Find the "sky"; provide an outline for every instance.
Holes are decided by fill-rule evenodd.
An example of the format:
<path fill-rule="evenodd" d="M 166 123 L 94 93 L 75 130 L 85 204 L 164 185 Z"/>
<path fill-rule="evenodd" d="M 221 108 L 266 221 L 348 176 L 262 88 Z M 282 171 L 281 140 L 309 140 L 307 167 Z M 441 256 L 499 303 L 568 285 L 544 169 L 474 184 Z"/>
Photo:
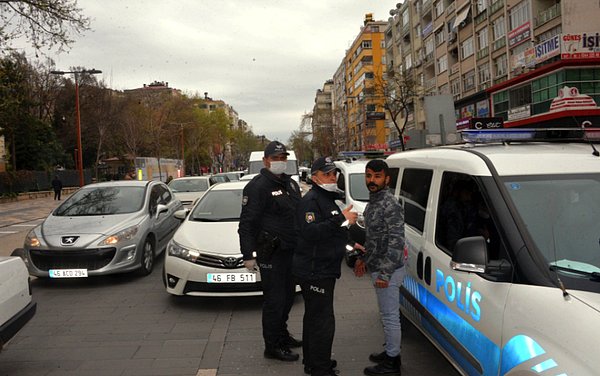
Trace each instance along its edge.
<path fill-rule="evenodd" d="M 375 20 L 386 20 L 398 1 L 377 0 L 103 0 L 78 0 L 78 5 L 91 20 L 91 30 L 79 35 L 74 35 L 75 42 L 67 53 L 45 53 L 55 61 L 57 70 L 66 70 L 73 67 L 95 68 L 103 72 L 100 76 L 110 88 L 118 90 L 138 88 L 155 81 L 163 81 L 187 94 L 208 94 L 210 98 L 224 100 L 238 112 L 239 116 L 251 125 L 255 134 L 287 143 L 292 131 L 298 130 L 303 114 L 312 110 L 316 92 L 326 80 L 332 78 L 347 50 L 360 31 L 366 13 L 373 13 Z M 26 50 L 27 57 L 34 60 L 35 52 Z"/>

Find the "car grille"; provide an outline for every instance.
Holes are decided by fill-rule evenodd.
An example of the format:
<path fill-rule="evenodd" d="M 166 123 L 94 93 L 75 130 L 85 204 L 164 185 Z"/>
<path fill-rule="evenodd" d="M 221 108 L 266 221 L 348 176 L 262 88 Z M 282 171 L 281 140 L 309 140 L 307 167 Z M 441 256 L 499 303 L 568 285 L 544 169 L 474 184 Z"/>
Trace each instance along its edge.
<path fill-rule="evenodd" d="M 214 283 L 194 282 L 190 281 L 186 283 L 184 290 L 184 294 L 191 292 L 218 292 L 222 293 L 233 292 L 251 292 L 262 291 L 262 282 L 250 283 Z"/>
<path fill-rule="evenodd" d="M 243 259 L 242 257 L 222 257 L 214 255 L 206 254 L 200 254 L 195 263 L 201 265 L 215 268 L 228 269 L 234 269 L 239 268 L 244 266 Z"/>
<path fill-rule="evenodd" d="M 52 250 L 30 250 L 30 256 L 33 263 L 36 268 L 45 271 L 52 269 L 80 269 L 95 270 L 103 268 L 111 262 L 114 257 L 116 252 L 116 248 L 104 248 L 102 249 L 89 249 L 73 251 L 73 250 L 66 251 Z"/>

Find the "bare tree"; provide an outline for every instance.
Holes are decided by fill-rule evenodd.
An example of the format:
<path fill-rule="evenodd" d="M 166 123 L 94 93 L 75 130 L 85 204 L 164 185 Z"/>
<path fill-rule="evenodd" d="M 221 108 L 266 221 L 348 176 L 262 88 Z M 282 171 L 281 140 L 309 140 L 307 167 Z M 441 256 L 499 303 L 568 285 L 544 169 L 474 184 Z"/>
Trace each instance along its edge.
<path fill-rule="evenodd" d="M 376 96 L 383 96 L 384 100 L 384 108 L 389 114 L 394 126 L 398 132 L 401 145 L 401 150 L 405 151 L 404 134 L 408 120 L 409 110 L 412 104 L 418 97 L 420 88 L 411 72 L 395 72 L 388 72 L 386 81 L 381 80 L 377 80 L 374 87 Z M 404 121 L 401 126 L 399 123 L 399 117 L 402 113 Z"/>
<path fill-rule="evenodd" d="M 51 48 L 57 46 L 62 51 L 75 41 L 69 36 L 72 32 L 78 34 L 90 29 L 90 19 L 82 15 L 82 9 L 78 7 L 76 0 L 0 0 L 0 50 L 9 50 L 12 42 L 17 39 L 24 38 L 38 51 L 45 47 Z"/>

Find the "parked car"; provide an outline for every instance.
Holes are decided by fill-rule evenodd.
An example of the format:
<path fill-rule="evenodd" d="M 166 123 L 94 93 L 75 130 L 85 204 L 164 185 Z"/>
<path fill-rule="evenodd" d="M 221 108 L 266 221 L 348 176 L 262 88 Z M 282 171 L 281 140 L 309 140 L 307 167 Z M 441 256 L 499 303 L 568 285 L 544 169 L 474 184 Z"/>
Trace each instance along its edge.
<path fill-rule="evenodd" d="M 237 232 L 241 210 L 243 190 L 248 181 L 239 181 L 212 186 L 190 211 L 180 210 L 175 215 L 184 220 L 168 245 L 165 257 L 163 280 L 168 293 L 175 295 L 214 296 L 242 296 L 262 294 L 262 287 L 259 273 L 251 273 L 244 267 Z"/>
<path fill-rule="evenodd" d="M 227 172 L 219 173 L 212 176 L 226 176 L 229 180 L 230 181 L 239 181 L 243 174 L 243 172 L 239 171 L 230 171 L 232 172 Z"/>
<path fill-rule="evenodd" d="M 406 276 L 401 289 L 401 311 L 447 358 L 462 375 L 597 375 L 600 364 L 596 351 L 600 329 L 600 257 L 598 238 L 600 226 L 600 154 L 587 136 L 573 143 L 581 128 L 563 129 L 537 129 L 463 130 L 467 144 L 402 152 L 389 156 L 386 163 L 398 178 L 390 187 L 404 207 Z"/>
<path fill-rule="evenodd" d="M 212 185 L 217 183 L 217 181 L 208 176 L 192 176 L 188 177 L 182 177 L 171 180 L 168 185 L 175 197 L 181 201 L 184 206 L 192 206 L 195 201 L 202 197 L 202 196 L 208 189 Z"/>
<path fill-rule="evenodd" d="M 32 294 L 27 269 L 21 258 L 17 257 L 0 257 L 0 351 L 34 315 L 36 311 L 36 303 L 32 301 Z"/>
<path fill-rule="evenodd" d="M 230 181 L 230 179 L 227 175 L 223 174 L 212 174 L 214 175 L 210 175 L 211 183 L 212 184 L 228 182 Z"/>
<path fill-rule="evenodd" d="M 137 270 L 144 275 L 150 274 L 153 268 L 155 256 L 163 250 L 180 223 L 174 216 L 175 212 L 183 207 L 181 202 L 174 197 L 167 185 L 159 181 L 131 181 L 114 181 L 87 185 L 77 191 L 51 213 L 41 224 L 30 231 L 26 237 L 22 254 L 30 274 L 39 277 L 61 278 L 80 277 L 126 272 Z"/>

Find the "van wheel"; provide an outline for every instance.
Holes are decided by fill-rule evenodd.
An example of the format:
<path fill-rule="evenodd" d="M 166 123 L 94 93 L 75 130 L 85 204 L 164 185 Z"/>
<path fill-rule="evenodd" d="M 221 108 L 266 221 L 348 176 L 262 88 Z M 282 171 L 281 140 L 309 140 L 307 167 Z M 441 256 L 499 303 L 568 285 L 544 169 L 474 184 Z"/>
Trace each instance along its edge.
<path fill-rule="evenodd" d="M 143 245 L 139 271 L 139 274 L 144 275 L 149 275 L 152 271 L 154 264 L 154 244 L 151 238 L 147 237 Z"/>

